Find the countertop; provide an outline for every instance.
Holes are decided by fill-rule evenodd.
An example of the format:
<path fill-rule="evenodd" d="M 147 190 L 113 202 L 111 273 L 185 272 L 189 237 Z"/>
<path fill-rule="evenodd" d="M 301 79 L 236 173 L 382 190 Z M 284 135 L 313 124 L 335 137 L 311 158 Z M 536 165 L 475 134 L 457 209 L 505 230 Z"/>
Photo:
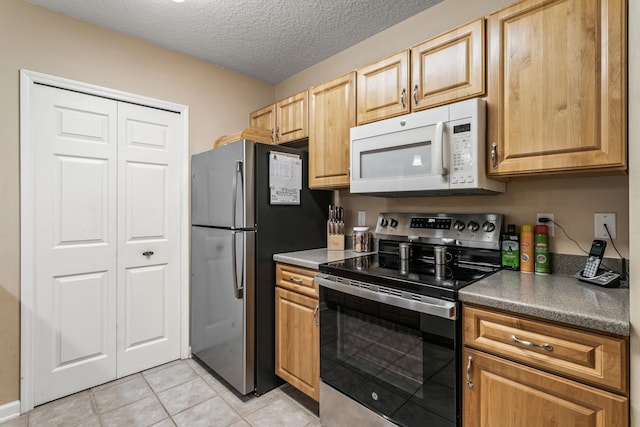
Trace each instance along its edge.
<path fill-rule="evenodd" d="M 629 336 L 629 288 L 604 288 L 579 281 L 572 276 L 559 274 L 542 275 L 528 274 L 513 271 L 503 270 L 459 290 L 459 297 L 462 301 L 500 309 L 604 332 L 625 336 Z"/>
<path fill-rule="evenodd" d="M 504 310 L 608 333 L 629 337 L 630 332 L 629 309 L 629 289 L 621 287 L 608 289 L 582 282 L 569 275 L 558 274 L 542 275 L 528 274 L 506 270 L 502 270 L 464 288 L 459 291 L 459 297 L 461 301 Z M 317 270 L 320 264 L 369 254 L 350 250 L 338 251 L 330 251 L 324 248 L 276 254 L 272 257 L 275 261 Z"/>
<path fill-rule="evenodd" d="M 341 251 L 329 250 L 326 248 L 320 248 L 308 250 L 284 253 L 274 254 L 273 259 L 275 261 L 312 269 L 318 270 L 320 264 L 335 261 L 371 254 L 376 252 L 355 252 L 352 250 L 345 250 Z"/>

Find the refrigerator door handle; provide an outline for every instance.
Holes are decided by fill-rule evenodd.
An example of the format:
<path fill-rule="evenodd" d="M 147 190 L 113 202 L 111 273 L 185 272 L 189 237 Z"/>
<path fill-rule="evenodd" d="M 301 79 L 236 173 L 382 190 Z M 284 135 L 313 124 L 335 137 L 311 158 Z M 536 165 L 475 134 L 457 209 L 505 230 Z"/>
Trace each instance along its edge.
<path fill-rule="evenodd" d="M 232 255 L 231 259 L 232 265 L 232 275 L 233 279 L 232 281 L 232 285 L 234 289 L 234 295 L 236 299 L 243 299 L 243 288 L 242 284 L 244 277 L 240 277 L 240 283 L 238 283 L 237 261 L 236 248 L 236 235 L 243 232 L 231 230 L 232 238 L 231 251 Z M 242 271 L 244 271 L 244 264 L 242 267 Z M 243 258 L 243 265 L 244 263 L 244 256 Z"/>
<path fill-rule="evenodd" d="M 233 179 L 233 184 L 232 207 L 232 229 L 237 228 L 236 217 L 236 207 L 238 187 L 238 174 L 240 177 L 240 183 L 243 187 L 243 179 L 242 170 L 243 162 L 239 160 L 235 162 L 235 169 Z"/>

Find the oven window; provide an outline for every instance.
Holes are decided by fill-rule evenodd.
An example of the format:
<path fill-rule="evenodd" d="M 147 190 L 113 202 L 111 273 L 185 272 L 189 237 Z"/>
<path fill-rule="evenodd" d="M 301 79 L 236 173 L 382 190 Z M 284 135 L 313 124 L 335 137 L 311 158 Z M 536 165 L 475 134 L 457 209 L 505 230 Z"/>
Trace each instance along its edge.
<path fill-rule="evenodd" d="M 360 178 L 390 178 L 404 176 L 416 176 L 427 175 L 431 173 L 431 141 L 426 141 L 407 145 L 396 146 L 377 150 L 363 151 L 360 154 Z"/>
<path fill-rule="evenodd" d="M 364 299 L 321 287 L 321 361 L 320 374 L 323 381 L 372 410 L 401 425 L 410 426 L 456 426 L 458 411 L 456 395 L 457 373 L 454 343 L 456 322 Z"/>

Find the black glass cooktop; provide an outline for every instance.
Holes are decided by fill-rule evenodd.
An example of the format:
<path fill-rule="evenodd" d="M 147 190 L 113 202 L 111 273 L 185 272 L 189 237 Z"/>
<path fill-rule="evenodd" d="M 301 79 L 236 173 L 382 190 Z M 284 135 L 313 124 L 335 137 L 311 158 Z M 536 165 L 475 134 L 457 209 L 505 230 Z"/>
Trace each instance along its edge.
<path fill-rule="evenodd" d="M 381 254 L 373 254 L 360 257 L 322 264 L 319 268 L 321 272 L 336 276 L 382 286 L 413 292 L 419 294 L 456 300 L 459 289 L 491 274 L 500 269 L 499 265 L 470 265 L 466 263 L 456 261 L 448 263 L 446 267 L 446 277 L 440 280 L 435 277 L 434 263 L 419 259 L 412 259 L 401 264 L 397 256 Z"/>

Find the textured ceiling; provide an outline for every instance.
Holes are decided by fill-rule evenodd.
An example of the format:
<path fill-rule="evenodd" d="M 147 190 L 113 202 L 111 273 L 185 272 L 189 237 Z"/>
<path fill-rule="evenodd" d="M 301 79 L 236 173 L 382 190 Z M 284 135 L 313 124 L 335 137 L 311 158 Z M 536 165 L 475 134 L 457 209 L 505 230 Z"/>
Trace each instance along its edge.
<path fill-rule="evenodd" d="M 277 83 L 377 33 L 438 3 L 443 0 L 187 0 L 183 3 L 176 3 L 170 0 L 25 0 L 32 3 L 72 17 L 130 35 L 272 83 Z"/>

